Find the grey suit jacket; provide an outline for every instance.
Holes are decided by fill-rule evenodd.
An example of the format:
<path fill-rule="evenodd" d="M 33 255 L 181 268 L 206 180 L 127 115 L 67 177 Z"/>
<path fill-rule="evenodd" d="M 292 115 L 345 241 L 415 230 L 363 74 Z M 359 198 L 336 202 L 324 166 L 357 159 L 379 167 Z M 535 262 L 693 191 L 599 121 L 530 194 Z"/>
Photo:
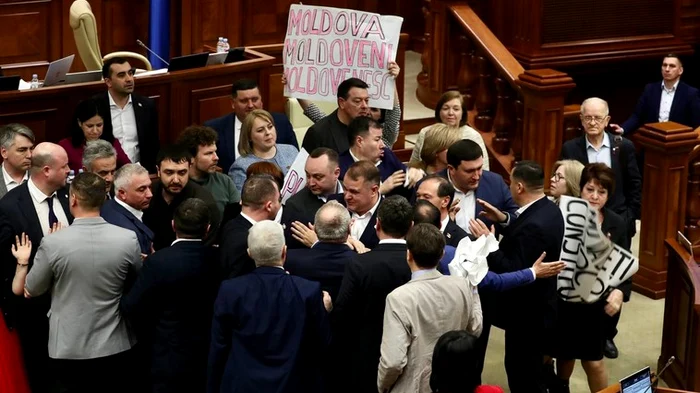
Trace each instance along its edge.
<path fill-rule="evenodd" d="M 481 334 L 483 317 L 478 292 L 464 277 L 444 276 L 436 270 L 426 272 L 394 290 L 386 298 L 380 358 L 377 381 L 379 392 L 391 391 L 392 393 L 405 392 L 431 393 L 429 385 L 433 349 L 440 336 L 448 331 L 457 330 L 465 330 L 477 336 Z"/>
<path fill-rule="evenodd" d="M 8 191 L 5 184 L 4 177 L 4 176 L 1 169 L 0 172 L 0 198 L 2 198 Z M 0 165 L 2 165 L 1 162 Z"/>
<path fill-rule="evenodd" d="M 136 342 L 120 313 L 119 305 L 127 275 L 137 272 L 141 268 L 140 247 L 134 232 L 108 223 L 100 217 L 75 219 L 71 226 L 43 238 L 34 260 L 34 265 L 27 277 L 25 287 L 31 296 L 37 296 L 49 290 L 52 295 L 51 309 L 49 315 L 49 357 L 56 359 L 91 359 L 116 354 L 130 349 Z"/>

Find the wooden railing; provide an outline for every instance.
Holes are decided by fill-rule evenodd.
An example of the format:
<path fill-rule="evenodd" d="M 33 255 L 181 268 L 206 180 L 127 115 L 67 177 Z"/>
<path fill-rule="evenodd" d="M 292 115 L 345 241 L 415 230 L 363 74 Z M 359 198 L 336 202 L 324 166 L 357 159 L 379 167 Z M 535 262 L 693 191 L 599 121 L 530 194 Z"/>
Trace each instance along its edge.
<path fill-rule="evenodd" d="M 572 79 L 564 73 L 549 69 L 525 70 L 515 58 L 465 1 L 443 0 L 425 0 L 423 9 L 426 22 L 425 44 L 421 60 L 423 69 L 417 78 L 418 84 L 417 97 L 425 106 L 434 107 L 441 94 L 448 90 L 458 90 L 463 94 L 469 114 L 470 124 L 480 131 L 489 151 L 492 171 L 499 172 L 507 179 L 514 160 L 527 159 L 535 160 L 543 164 L 548 174 L 561 148 L 565 96 L 575 85 Z"/>

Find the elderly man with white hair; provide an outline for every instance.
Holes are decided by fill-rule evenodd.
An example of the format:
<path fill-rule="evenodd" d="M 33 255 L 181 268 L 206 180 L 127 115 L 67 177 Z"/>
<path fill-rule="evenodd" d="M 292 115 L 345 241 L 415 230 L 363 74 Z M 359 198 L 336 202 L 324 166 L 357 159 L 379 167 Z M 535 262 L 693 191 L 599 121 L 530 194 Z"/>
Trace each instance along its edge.
<path fill-rule="evenodd" d="M 327 293 L 321 292 L 320 284 L 287 274 L 283 267 L 287 252 L 282 226 L 272 221 L 264 220 L 253 225 L 248 234 L 248 252 L 257 267 L 250 273 L 223 282 L 214 306 L 207 391 L 211 393 L 242 391 L 271 392 L 322 392 L 321 357 L 330 342 L 330 330 L 327 312 L 330 308 L 330 299 Z"/>
<path fill-rule="evenodd" d="M 83 152 L 82 161 L 84 171 L 94 173 L 101 177 L 106 183 L 106 192 L 109 199 L 114 198 L 114 191 L 112 187 L 117 166 L 117 155 L 116 151 L 111 143 L 101 139 L 91 141 L 87 142 L 86 146 Z"/>

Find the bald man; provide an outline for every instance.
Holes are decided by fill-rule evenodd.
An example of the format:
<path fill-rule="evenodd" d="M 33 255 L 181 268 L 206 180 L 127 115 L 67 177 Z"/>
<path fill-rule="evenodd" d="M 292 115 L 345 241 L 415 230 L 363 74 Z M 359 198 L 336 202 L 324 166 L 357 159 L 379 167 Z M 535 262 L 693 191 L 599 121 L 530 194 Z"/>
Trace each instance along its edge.
<path fill-rule="evenodd" d="M 68 157 L 64 149 L 56 144 L 44 142 L 36 145 L 32 155 L 28 181 L 9 191 L 0 201 L 0 260 L 2 264 L 0 282 L 7 283 L 12 281 L 17 269 L 32 269 L 35 254 L 43 237 L 49 234 L 49 229 L 56 225 L 68 226 L 74 220 L 69 209 L 66 179 L 69 172 Z M 16 328 L 19 334 L 23 352 L 25 365 L 32 392 L 44 392 L 50 389 L 53 381 L 48 364 L 48 320 L 46 316 L 50 306 L 50 295 L 47 294 L 29 299 L 18 298 L 12 294 L 10 285 L 4 285 L 1 289 L 0 307 L 5 316 L 8 326 Z M 26 233 L 34 246 L 27 265 L 16 265 L 10 247 L 22 233 Z"/>

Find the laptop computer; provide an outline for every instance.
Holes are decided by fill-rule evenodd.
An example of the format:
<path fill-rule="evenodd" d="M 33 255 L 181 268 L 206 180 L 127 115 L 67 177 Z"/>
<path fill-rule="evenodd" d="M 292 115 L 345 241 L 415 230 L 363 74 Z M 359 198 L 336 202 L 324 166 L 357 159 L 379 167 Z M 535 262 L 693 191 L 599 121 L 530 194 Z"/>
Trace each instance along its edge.
<path fill-rule="evenodd" d="M 65 84 L 69 84 L 91 82 L 98 81 L 102 80 L 102 70 L 93 70 L 95 71 L 90 71 L 71 73 L 66 74 L 65 79 Z"/>
<path fill-rule="evenodd" d="M 229 53 L 227 52 L 221 52 L 217 53 L 210 53 L 207 60 L 206 66 L 223 64 L 227 57 Z"/>
<path fill-rule="evenodd" d="M 0 91 L 11 91 L 18 90 L 19 88 L 20 80 L 20 76 L 0 76 Z"/>
<path fill-rule="evenodd" d="M 209 53 L 201 53 L 172 58 L 168 68 L 168 72 L 184 70 L 196 68 L 205 67 L 208 61 Z"/>
<path fill-rule="evenodd" d="M 65 77 L 68 72 L 69 71 L 75 56 L 74 54 L 64 58 L 51 62 L 47 71 L 43 84 L 44 87 L 53 86 L 65 81 Z"/>
<path fill-rule="evenodd" d="M 650 367 L 646 367 L 620 380 L 621 393 L 652 393 L 651 374 Z"/>

